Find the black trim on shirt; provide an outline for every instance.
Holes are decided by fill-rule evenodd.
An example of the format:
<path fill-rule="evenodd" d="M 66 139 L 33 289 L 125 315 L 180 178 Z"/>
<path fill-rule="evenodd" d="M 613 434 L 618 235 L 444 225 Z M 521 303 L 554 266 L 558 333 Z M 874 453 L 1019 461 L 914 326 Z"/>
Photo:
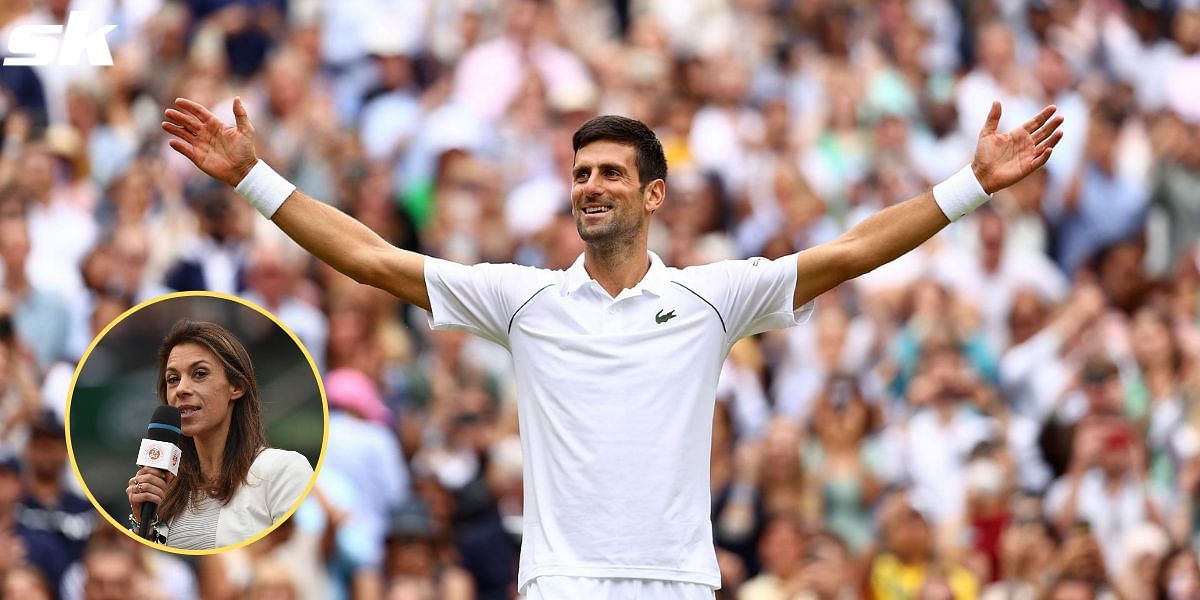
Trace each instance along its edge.
<path fill-rule="evenodd" d="M 556 284 L 548 284 L 535 292 L 524 302 L 516 310 L 512 316 L 508 325 L 507 332 L 511 335 L 511 329 L 516 316 L 525 306 L 544 290 L 555 285 Z"/>
<path fill-rule="evenodd" d="M 672 280 L 671 282 L 681 287 L 690 292 L 709 306 L 710 306 L 717 315 L 722 327 L 724 333 L 728 333 L 725 322 L 721 314 L 713 304 L 696 292 L 682 283 Z"/>

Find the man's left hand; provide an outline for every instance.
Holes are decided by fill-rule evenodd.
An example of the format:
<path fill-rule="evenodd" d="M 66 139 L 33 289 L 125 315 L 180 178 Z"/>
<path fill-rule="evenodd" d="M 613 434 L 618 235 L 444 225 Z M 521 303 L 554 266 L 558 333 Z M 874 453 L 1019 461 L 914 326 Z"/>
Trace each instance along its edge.
<path fill-rule="evenodd" d="M 1063 122 L 1063 117 L 1055 115 L 1056 107 L 1050 104 L 1021 126 L 1007 133 L 997 132 L 1001 114 L 1001 104 L 994 101 L 980 134 L 972 166 L 975 175 L 985 191 L 990 194 L 1013 185 L 1045 164 L 1053 148 L 1064 135 L 1058 129 Z"/>

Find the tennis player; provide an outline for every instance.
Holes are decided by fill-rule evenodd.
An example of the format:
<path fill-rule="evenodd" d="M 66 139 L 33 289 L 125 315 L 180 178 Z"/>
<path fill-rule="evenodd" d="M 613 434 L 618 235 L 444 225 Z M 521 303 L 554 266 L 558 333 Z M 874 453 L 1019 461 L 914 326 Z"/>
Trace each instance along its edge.
<path fill-rule="evenodd" d="M 514 357 L 524 464 L 525 506 L 518 588 L 529 598 L 713 598 L 720 581 L 710 522 L 709 458 L 716 382 L 725 355 L 738 338 L 803 322 L 819 294 L 895 259 L 1045 164 L 1062 135 L 1054 106 L 1048 106 L 1021 127 L 1006 133 L 997 131 L 1002 107 L 994 102 L 981 131 L 972 163 L 928 192 L 878 212 L 833 241 L 775 260 L 754 258 L 679 269 L 668 267 L 647 248 L 650 221 L 667 197 L 667 167 L 660 141 L 644 123 L 617 116 L 594 117 L 575 132 L 571 196 L 574 218 L 586 250 L 569 269 L 554 271 L 514 265 L 462 265 L 397 249 L 351 217 L 302 193 L 254 155 L 255 130 L 240 99 L 234 99 L 235 126 L 228 126 L 201 105 L 181 97 L 165 113 L 164 130 L 176 137 L 168 143 L 205 173 L 234 187 L 296 242 L 340 272 L 428 310 L 433 328 L 463 329 L 506 346 Z"/>

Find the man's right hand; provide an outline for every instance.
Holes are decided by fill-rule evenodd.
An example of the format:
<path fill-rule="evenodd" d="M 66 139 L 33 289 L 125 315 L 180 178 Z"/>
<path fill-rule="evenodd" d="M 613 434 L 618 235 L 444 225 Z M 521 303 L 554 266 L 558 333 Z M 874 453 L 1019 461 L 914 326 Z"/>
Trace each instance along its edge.
<path fill-rule="evenodd" d="M 430 299 L 424 276 L 425 256 L 396 248 L 371 229 L 337 209 L 308 196 L 296 188 L 282 206 L 276 206 L 270 218 L 284 233 L 317 258 L 358 282 L 382 289 L 405 301 L 429 311 Z M 176 138 L 169 141 L 171 148 L 185 156 L 206 174 L 231 186 L 237 186 L 258 162 L 254 147 L 255 132 L 240 98 L 235 98 L 232 105 L 237 126 L 228 126 L 206 108 L 186 98 L 178 98 L 173 107 L 165 110 L 162 129 Z"/>
<path fill-rule="evenodd" d="M 229 126 L 202 105 L 185 98 L 176 98 L 174 108 L 167 108 L 164 113 L 166 120 L 161 125 L 162 129 L 177 138 L 169 140 L 170 147 L 189 159 L 204 173 L 231 186 L 236 186 L 257 162 L 254 146 L 254 131 L 240 98 L 235 98 L 232 104 L 237 126 Z"/>

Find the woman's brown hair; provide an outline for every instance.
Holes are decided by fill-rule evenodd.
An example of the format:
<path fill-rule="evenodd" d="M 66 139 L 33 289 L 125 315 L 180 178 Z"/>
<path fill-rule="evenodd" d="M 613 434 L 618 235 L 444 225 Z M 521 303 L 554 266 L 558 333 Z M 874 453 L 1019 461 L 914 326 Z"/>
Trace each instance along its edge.
<path fill-rule="evenodd" d="M 199 344 L 213 353 L 221 363 L 226 377 L 231 384 L 243 390 L 242 396 L 233 401 L 232 415 L 221 462 L 223 468 L 210 485 L 206 485 L 202 477 L 197 451 L 193 438 L 181 436 L 182 457 L 178 475 L 167 489 L 165 499 L 159 510 L 160 521 L 168 522 L 202 494 L 206 494 L 224 504 L 230 500 L 240 485 L 244 483 L 251 465 L 260 451 L 267 446 L 262 424 L 259 391 L 251 359 L 244 346 L 230 331 L 215 323 L 183 319 L 176 322 L 161 343 L 157 354 L 158 376 L 156 390 L 160 402 L 167 404 L 166 366 L 171 352 L 176 346 L 189 343 Z"/>

